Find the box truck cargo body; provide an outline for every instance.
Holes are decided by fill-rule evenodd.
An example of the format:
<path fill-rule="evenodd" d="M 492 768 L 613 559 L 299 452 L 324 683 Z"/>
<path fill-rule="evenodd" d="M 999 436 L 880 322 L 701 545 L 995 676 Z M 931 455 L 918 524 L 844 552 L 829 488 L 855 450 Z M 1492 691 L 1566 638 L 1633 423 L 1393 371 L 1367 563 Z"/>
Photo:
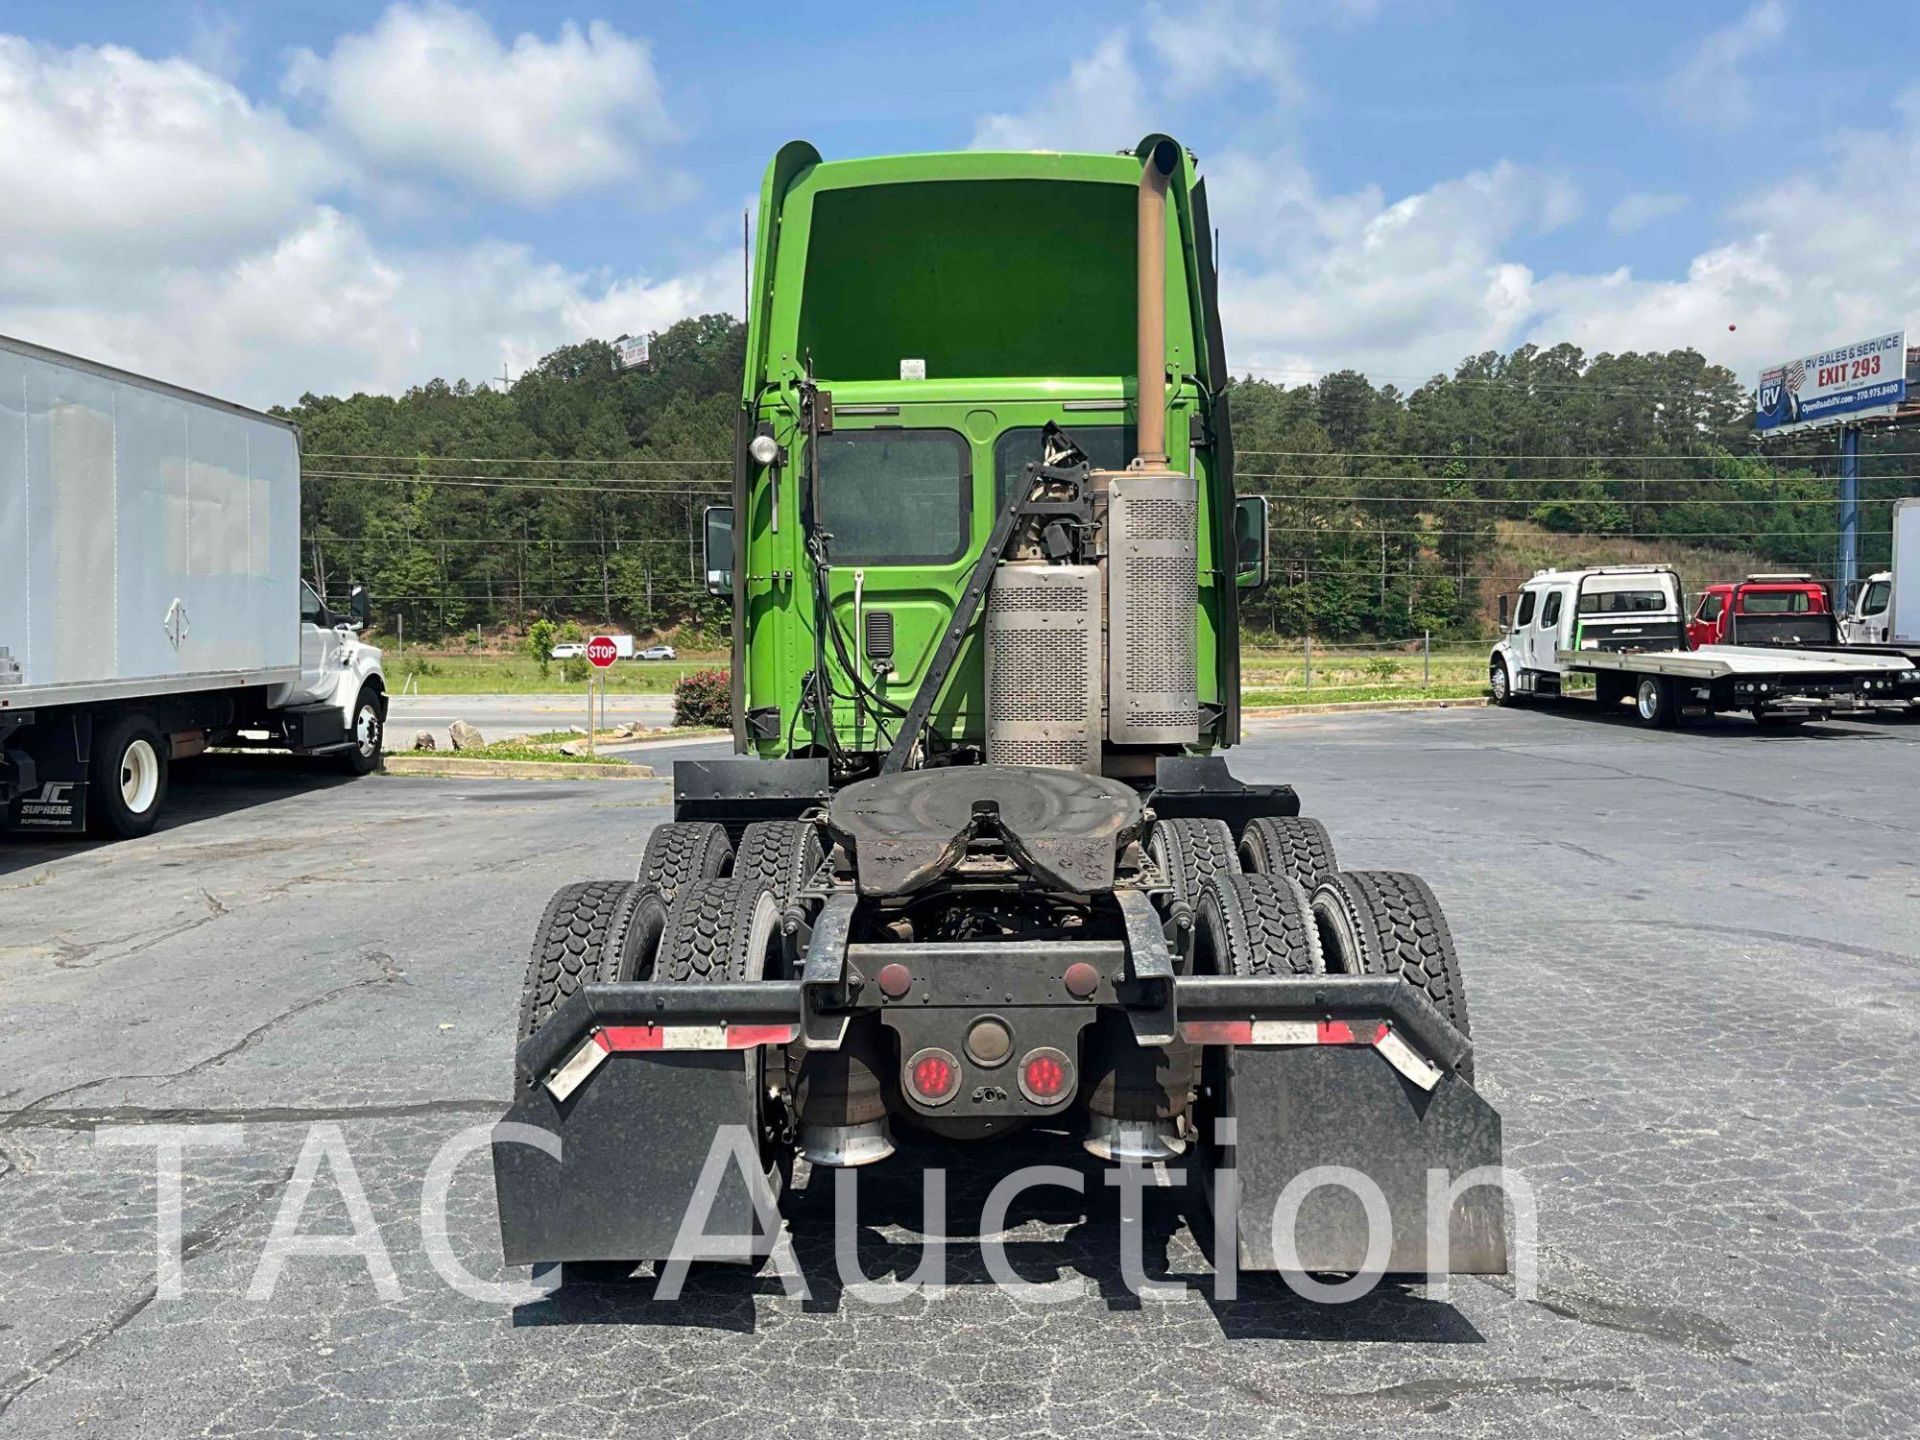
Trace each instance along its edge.
<path fill-rule="evenodd" d="M 338 753 L 354 768 L 376 765 L 385 701 L 378 651 L 353 637 L 364 616 L 333 615 L 300 577 L 300 437 L 296 427 L 276 417 L 0 336 L 0 820 L 15 829 L 76 830 L 88 819 L 112 833 L 141 833 L 158 813 L 170 761 L 217 743 L 270 743 L 310 753 Z M 124 746 L 124 755 L 103 757 L 102 746 Z"/>

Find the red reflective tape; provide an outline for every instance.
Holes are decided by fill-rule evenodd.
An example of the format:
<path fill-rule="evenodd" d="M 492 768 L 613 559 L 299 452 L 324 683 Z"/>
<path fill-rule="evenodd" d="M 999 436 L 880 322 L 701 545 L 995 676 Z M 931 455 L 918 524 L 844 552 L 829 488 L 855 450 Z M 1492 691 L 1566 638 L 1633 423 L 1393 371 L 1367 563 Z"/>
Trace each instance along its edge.
<path fill-rule="evenodd" d="M 798 1035 L 798 1025 L 764 1024 L 751 1025 L 737 1024 L 727 1026 L 726 1035 L 727 1047 L 731 1049 L 751 1048 L 764 1044 L 788 1044 Z"/>
<path fill-rule="evenodd" d="M 1180 1027 L 1182 1036 L 1188 1043 L 1245 1045 L 1252 1043 L 1253 1021 L 1239 1021 L 1213 1020 L 1209 1021 L 1183 1021 Z"/>
<path fill-rule="evenodd" d="M 1380 1022 L 1370 1043 L 1377 1045 L 1391 1032 L 1391 1025 L 1386 1022 Z"/>
<path fill-rule="evenodd" d="M 1350 1024 L 1341 1020 L 1323 1020 L 1318 1023 L 1317 1040 L 1318 1044 L 1341 1045 L 1361 1043 L 1356 1037 Z"/>
<path fill-rule="evenodd" d="M 639 1051 L 664 1049 L 666 1042 L 666 1030 L 657 1026 L 606 1026 L 595 1036 L 603 1048 L 612 1051 Z"/>

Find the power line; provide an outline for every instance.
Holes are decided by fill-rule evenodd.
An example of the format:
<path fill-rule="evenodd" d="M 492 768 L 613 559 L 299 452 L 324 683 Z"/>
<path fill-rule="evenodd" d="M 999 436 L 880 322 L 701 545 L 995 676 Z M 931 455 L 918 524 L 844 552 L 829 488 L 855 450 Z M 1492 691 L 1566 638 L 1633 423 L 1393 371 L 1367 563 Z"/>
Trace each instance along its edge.
<path fill-rule="evenodd" d="M 1828 484 L 1835 483 L 1834 477 L 1770 475 L 1726 477 L 1679 476 L 1675 477 L 1627 476 L 1515 476 L 1475 475 L 1467 476 L 1323 473 L 1299 471 L 1237 472 L 1235 480 L 1288 480 L 1358 482 L 1362 483 L 1413 482 L 1438 485 L 1482 484 L 1633 485 L 1718 485 L 1759 484 L 1776 485 L 1789 481 L 1815 481 Z M 1876 480 L 1920 480 L 1920 476 L 1894 475 L 1861 477 Z"/>
<path fill-rule="evenodd" d="M 1788 532 L 1770 531 L 1655 531 L 1651 532 L 1611 531 L 1592 536 L 1579 536 L 1574 538 L 1602 540 L 1639 539 L 1656 540 L 1705 539 L 1721 540 L 1764 539 L 1775 541 L 1837 537 L 1845 531 L 1793 531 Z M 1269 526 L 1269 534 L 1310 534 L 1329 539 L 1371 539 L 1386 535 L 1401 536 L 1489 538 L 1485 530 L 1390 529 L 1363 524 L 1349 529 L 1336 529 L 1319 526 Z M 1887 537 L 1889 531 L 1859 531 L 1861 540 Z"/>
<path fill-rule="evenodd" d="M 1679 499 L 1665 498 L 1639 498 L 1628 496 L 1530 498 L 1475 496 L 1412 496 L 1281 494 L 1268 493 L 1263 498 L 1280 501 L 1337 504 L 1367 502 L 1383 504 L 1407 503 L 1439 506 L 1476 504 L 1487 505 L 1545 504 L 1556 506 L 1593 505 L 1648 506 L 1686 506 L 1825 505 L 1834 503 L 1833 497 L 1781 497 L 1760 499 L 1717 497 Z"/>
<path fill-rule="evenodd" d="M 1506 461 L 1565 460 L 1651 461 L 1701 463 L 1749 460 L 1801 461 L 1834 458 L 1824 453 L 1816 456 L 1739 452 L 1694 455 L 1676 454 L 1613 454 L 1598 452 L 1579 454 L 1519 454 L 1355 451 L 1349 450 L 1256 450 L 1235 448 L 1237 456 L 1316 457 L 1383 459 L 1469 460 L 1479 462 Z M 1862 459 L 1920 456 L 1920 450 L 1863 452 Z"/>
<path fill-rule="evenodd" d="M 322 452 L 304 451 L 305 458 L 337 460 L 365 460 L 397 463 L 522 464 L 547 466 L 562 465 L 598 465 L 653 466 L 686 465 L 729 466 L 733 463 L 730 459 L 701 458 L 685 459 L 637 458 L 614 459 L 556 459 L 531 457 L 435 456 L 349 452 Z"/>
<path fill-rule="evenodd" d="M 531 491 L 573 495 L 608 494 L 635 496 L 723 495 L 729 493 L 726 486 L 685 483 L 668 486 L 636 482 L 611 485 L 575 483 L 563 477 L 538 477 L 528 480 L 500 480 L 394 475 L 330 475 L 308 472 L 308 478 L 363 480 L 386 484 L 417 484 L 458 488 Z"/>

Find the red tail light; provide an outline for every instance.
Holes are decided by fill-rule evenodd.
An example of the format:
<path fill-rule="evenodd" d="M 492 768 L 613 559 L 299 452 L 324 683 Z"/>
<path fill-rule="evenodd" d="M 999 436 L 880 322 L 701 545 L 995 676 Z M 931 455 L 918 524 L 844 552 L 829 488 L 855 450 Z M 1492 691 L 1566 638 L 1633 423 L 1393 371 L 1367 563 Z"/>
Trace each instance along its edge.
<path fill-rule="evenodd" d="M 906 1082 L 915 1097 L 927 1105 L 941 1105 L 952 1099 L 958 1088 L 959 1063 L 952 1054 L 942 1049 L 928 1048 L 917 1052 L 908 1062 L 906 1068 Z"/>
<path fill-rule="evenodd" d="M 1072 1094 L 1074 1079 L 1072 1062 L 1062 1051 L 1049 1047 L 1044 1047 L 1028 1053 L 1021 1063 L 1020 1086 L 1027 1098 L 1037 1104 L 1049 1105 L 1058 1103 Z"/>

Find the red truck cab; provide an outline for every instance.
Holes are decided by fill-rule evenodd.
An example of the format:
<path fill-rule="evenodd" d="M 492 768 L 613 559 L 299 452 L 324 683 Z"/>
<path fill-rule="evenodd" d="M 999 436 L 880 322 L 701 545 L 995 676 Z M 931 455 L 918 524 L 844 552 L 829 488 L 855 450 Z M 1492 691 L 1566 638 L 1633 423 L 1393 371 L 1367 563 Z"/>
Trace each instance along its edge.
<path fill-rule="evenodd" d="M 1756 574 L 1741 581 L 1708 585 L 1702 589 L 1687 628 L 1689 648 L 1724 644 L 1811 646 L 1837 645 L 1837 628 L 1825 587 L 1808 574 Z"/>

